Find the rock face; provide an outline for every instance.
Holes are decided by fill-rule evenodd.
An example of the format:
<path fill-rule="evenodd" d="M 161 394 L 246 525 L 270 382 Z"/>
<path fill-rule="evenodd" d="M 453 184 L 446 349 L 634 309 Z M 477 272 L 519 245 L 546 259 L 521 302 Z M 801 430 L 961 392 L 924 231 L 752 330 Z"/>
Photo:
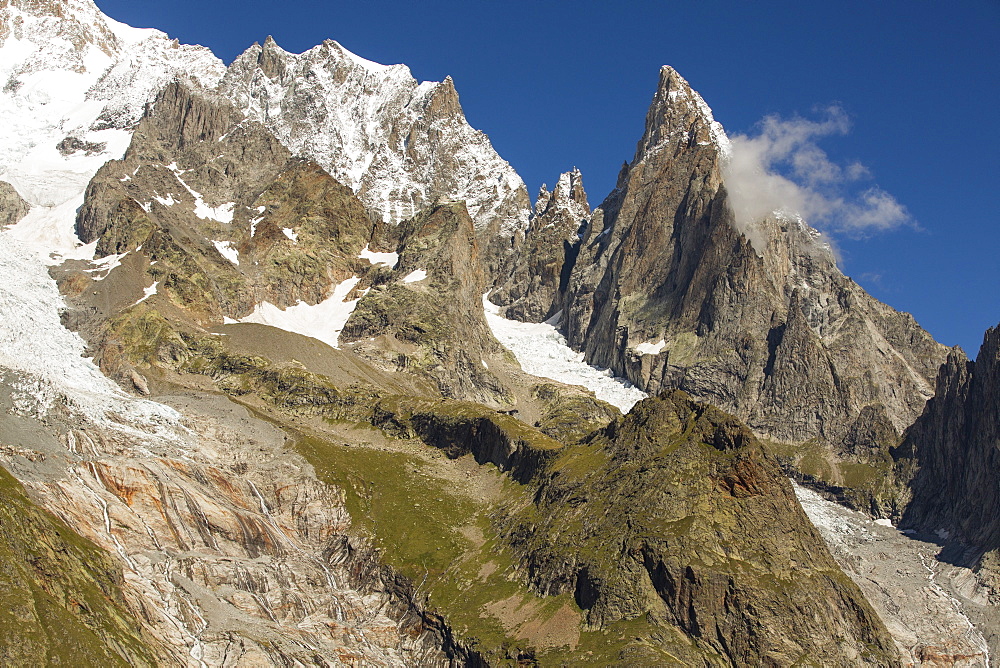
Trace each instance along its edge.
<path fill-rule="evenodd" d="M 502 312 L 506 318 L 530 322 L 541 322 L 553 316 L 561 307 L 560 298 L 578 249 L 579 235 L 589 221 L 591 214 L 579 169 L 560 175 L 554 190 L 550 192 L 543 186 L 536 201 L 534 214 L 522 240 L 518 239 L 517 251 L 509 256 L 508 266 L 502 267 L 499 274 L 505 278 L 496 285 L 490 296 L 491 302 L 506 307 Z"/>
<path fill-rule="evenodd" d="M 898 432 L 911 423 L 933 391 L 930 382 L 946 352 L 908 316 L 876 301 L 837 269 L 831 251 L 803 220 L 776 215 L 756 223 L 749 239 L 735 229 L 721 174 L 729 144 L 704 102 L 675 71 L 665 66 L 633 161 L 622 168 L 617 187 L 596 211 L 582 238 L 562 296 L 564 329 L 571 346 L 584 351 L 591 364 L 609 367 L 649 392 L 676 387 L 736 414 L 757 432 L 782 441 L 838 443 L 866 406 L 882 409 Z"/>
<path fill-rule="evenodd" d="M 9 183 L 0 180 L 0 227 L 14 224 L 21 220 L 28 212 L 29 206 Z"/>
<path fill-rule="evenodd" d="M 232 63 L 219 89 L 252 119 L 264 123 L 293 153 L 311 158 L 356 193 L 363 202 L 385 222 L 396 223 L 441 200 L 464 200 L 478 229 L 509 236 L 526 227 L 530 203 L 525 186 L 514 170 L 495 153 L 486 135 L 471 128 L 466 121 L 452 80 L 418 83 L 404 65 L 383 66 L 358 57 L 331 40 L 298 55 L 285 52 L 269 37 L 262 46 L 255 44 Z"/>
<path fill-rule="evenodd" d="M 385 358 L 387 350 L 395 352 L 393 366 L 431 376 L 443 397 L 475 400 L 494 406 L 504 403 L 507 392 L 489 368 L 488 361 L 503 356 L 503 349 L 493 336 L 485 319 L 481 303 L 486 281 L 472 219 L 463 203 L 436 206 L 385 232 L 389 238 L 381 243 L 398 250 L 398 264 L 361 299 L 344 328 L 341 338 L 345 344 L 357 342 L 353 349 L 372 359 Z"/>
<path fill-rule="evenodd" d="M 88 186 L 86 199 L 77 216 L 76 232 L 84 242 L 97 241 L 98 255 L 140 253 L 149 260 L 148 273 L 154 282 L 203 321 L 244 317 L 264 301 L 283 309 L 301 300 L 313 304 L 325 300 L 333 285 L 371 266 L 357 256 L 371 236 L 373 223 L 354 195 L 313 162 L 295 158 L 259 123 L 248 122 L 226 99 L 176 83 L 167 86 L 139 125 L 124 159 L 106 163 Z"/>
<path fill-rule="evenodd" d="M 778 465 L 738 421 L 677 391 L 642 401 L 630 413 L 582 444 L 566 450 L 552 462 L 531 507 L 517 515 L 507 534 L 526 564 L 528 576 L 538 591 L 551 595 L 572 591 L 591 628 L 602 628 L 620 621 L 645 618 L 661 629 L 657 647 L 643 644 L 627 647 L 612 662 L 724 665 L 790 665 L 804 657 L 824 665 L 896 665 L 898 658 L 887 633 L 857 587 L 839 570 L 817 531 L 805 516 Z"/>
<path fill-rule="evenodd" d="M 897 454 L 902 458 L 911 459 L 916 469 L 910 485 L 913 497 L 903 516 L 902 526 L 914 528 L 975 547 L 982 552 L 1000 549 L 1000 387 L 1000 326 L 987 331 L 975 362 L 970 362 L 960 348 L 953 349 L 938 376 L 936 395 L 928 402 L 923 414 L 907 432 Z"/>

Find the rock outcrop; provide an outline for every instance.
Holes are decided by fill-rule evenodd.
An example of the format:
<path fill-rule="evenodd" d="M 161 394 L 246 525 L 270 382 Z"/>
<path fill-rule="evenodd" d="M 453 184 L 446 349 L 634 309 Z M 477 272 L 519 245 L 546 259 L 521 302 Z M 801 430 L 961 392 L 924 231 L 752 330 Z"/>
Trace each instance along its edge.
<path fill-rule="evenodd" d="M 598 660 L 607 663 L 738 665 L 791 665 L 804 658 L 825 665 L 897 665 L 898 658 L 887 632 L 856 586 L 836 565 L 822 539 L 803 512 L 779 466 L 741 423 L 715 408 L 696 403 L 680 391 L 641 401 L 631 412 L 582 444 L 566 449 L 553 460 L 531 506 L 510 519 L 506 535 L 518 553 L 536 590 L 549 596 L 571 591 L 591 628 L 602 629 L 624 620 L 646 620 L 657 643 L 644 643 L 640 637 Z"/>
<path fill-rule="evenodd" d="M 0 227 L 14 224 L 21 220 L 28 212 L 30 207 L 10 184 L 0 180 Z"/>
<path fill-rule="evenodd" d="M 898 432 L 914 420 L 932 393 L 931 381 L 946 352 L 908 316 L 876 301 L 837 269 L 833 255 L 820 236 L 801 219 L 776 214 L 757 222 L 745 235 L 736 229 L 722 178 L 729 142 L 698 94 L 672 68 L 664 67 L 633 161 L 622 168 L 616 189 L 606 198 L 583 233 L 562 295 L 563 327 L 571 346 L 585 352 L 589 363 L 610 368 L 650 392 L 677 387 L 736 414 L 756 432 L 781 441 L 839 443 L 866 406 L 883 412 Z"/>
<path fill-rule="evenodd" d="M 486 288 L 486 280 L 472 219 L 463 202 L 432 207 L 394 228 L 383 230 L 388 238 L 383 244 L 398 250 L 398 263 L 359 302 L 340 335 L 345 344 L 355 343 L 352 349 L 371 359 L 386 359 L 387 353 L 394 358 L 391 365 L 432 377 L 442 396 L 499 405 L 509 401 L 508 392 L 489 368 L 488 361 L 503 357 L 503 349 L 492 335 L 482 310 L 482 295 Z"/>
<path fill-rule="evenodd" d="M 372 235 L 373 223 L 356 197 L 311 160 L 294 159 L 263 125 L 249 121 L 224 98 L 174 82 L 163 90 L 137 128 L 125 157 L 102 167 L 87 188 L 86 199 L 77 216 L 76 232 L 84 242 L 97 241 L 98 255 L 133 255 L 153 282 L 201 323 L 245 317 L 264 301 L 282 309 L 302 301 L 313 305 L 327 298 L 334 285 L 372 267 L 358 256 Z M 135 281 L 132 275 L 119 279 L 111 275 L 100 287 L 102 293 L 129 290 L 121 281 Z"/>
<path fill-rule="evenodd" d="M 553 316 L 561 308 L 560 299 L 574 262 L 581 234 L 590 219 L 591 212 L 583 186 L 581 173 L 575 169 L 560 176 L 554 189 L 550 192 L 543 186 L 536 201 L 534 213 L 522 240 L 518 238 L 515 247 L 515 252 L 509 256 L 507 265 L 500 269 L 501 280 L 497 282 L 489 297 L 492 302 L 504 307 L 501 312 L 505 317 L 526 322 L 542 322 Z"/>

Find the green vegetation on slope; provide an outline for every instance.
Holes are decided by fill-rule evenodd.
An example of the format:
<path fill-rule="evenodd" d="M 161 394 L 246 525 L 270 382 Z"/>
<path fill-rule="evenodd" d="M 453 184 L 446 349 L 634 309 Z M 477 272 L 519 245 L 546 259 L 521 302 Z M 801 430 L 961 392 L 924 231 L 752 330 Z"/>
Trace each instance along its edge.
<path fill-rule="evenodd" d="M 11 666 L 46 665 L 84 666 L 156 666 L 156 659 L 136 621 L 126 609 L 121 587 L 123 580 L 120 570 L 107 554 L 30 501 L 21 485 L 4 469 L 0 467 L 0 664 Z"/>

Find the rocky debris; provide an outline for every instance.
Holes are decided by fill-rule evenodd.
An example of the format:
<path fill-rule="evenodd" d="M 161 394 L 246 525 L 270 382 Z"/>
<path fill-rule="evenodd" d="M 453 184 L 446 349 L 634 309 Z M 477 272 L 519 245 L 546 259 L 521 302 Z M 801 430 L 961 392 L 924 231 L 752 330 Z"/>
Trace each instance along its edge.
<path fill-rule="evenodd" d="M 125 585 L 120 566 L 107 554 L 31 501 L 20 484 L 0 466 L 0 557 L 4 565 L 0 577 L 0 660 L 4 665 L 57 665 L 155 666 L 165 652 L 143 628 L 128 607 L 122 590 Z M 5 455 L 33 460 L 32 451 L 20 447 L 18 452 Z"/>
<path fill-rule="evenodd" d="M 255 44 L 233 62 L 219 88 L 252 118 L 265 124 L 293 153 L 311 158 L 352 190 L 382 221 L 395 224 L 440 201 L 465 201 L 477 229 L 508 236 L 526 227 L 530 204 L 525 186 L 512 167 L 497 155 L 485 134 L 471 128 L 466 121 L 452 80 L 417 83 L 404 65 L 384 66 L 362 59 L 330 40 L 299 55 L 285 52 L 270 37 L 261 45 Z"/>
<path fill-rule="evenodd" d="M 20 446 L 48 448 L 44 465 L 15 457 L 12 463 L 35 497 L 91 541 L 114 555 L 126 574 L 123 589 L 130 610 L 166 652 L 158 661 L 181 665 L 280 665 L 315 662 L 316 656 L 339 657 L 339 661 L 388 665 L 449 665 L 442 630 L 432 618 L 425 619 L 392 573 L 379 566 L 376 553 L 361 539 L 352 535 L 341 490 L 317 481 L 311 467 L 285 447 L 283 433 L 221 397 L 197 393 L 162 398 L 184 411 L 187 422 L 174 441 L 152 438 L 137 440 L 123 432 L 62 418 L 63 427 L 52 427 L 57 438 L 26 442 L 31 432 L 19 432 Z"/>
<path fill-rule="evenodd" d="M 91 142 L 82 140 L 76 137 L 68 136 L 59 142 L 55 147 L 61 155 L 66 156 L 81 152 L 88 156 L 101 153 L 105 151 L 107 147 L 107 142 Z"/>
<path fill-rule="evenodd" d="M 565 271 L 572 267 L 579 248 L 580 235 L 590 219 L 591 213 L 579 169 L 560 175 L 555 189 L 551 193 L 543 186 L 536 201 L 533 217 L 524 233 L 524 238 L 515 244 L 515 252 L 508 256 L 509 266 L 502 267 L 499 274 L 505 278 L 498 281 L 490 295 L 490 301 L 502 307 L 501 313 L 504 317 L 525 322 L 542 322 L 554 316 L 561 308 L 560 297 L 568 275 Z"/>
<path fill-rule="evenodd" d="M 745 234 L 736 230 L 721 173 L 729 144 L 705 103 L 674 70 L 665 66 L 633 161 L 623 167 L 615 190 L 605 199 L 581 234 L 578 251 L 565 254 L 572 261 L 561 270 L 562 326 L 571 346 L 584 352 L 588 363 L 609 368 L 650 393 L 677 387 L 742 418 L 756 433 L 784 443 L 814 442 L 843 454 L 862 446 L 842 444 L 845 438 L 857 440 L 855 425 L 865 410 L 884 416 L 898 433 L 914 420 L 932 393 L 931 381 L 947 352 L 908 316 L 879 303 L 841 273 L 818 232 L 796 217 L 774 214 L 758 222 Z M 542 265 L 562 253 L 562 237 L 539 254 Z M 540 308 L 515 306 L 510 314 L 537 319 Z M 498 304 L 512 301 L 511 288 L 502 284 Z M 833 471 L 832 480 L 840 482 L 841 472 Z"/>
<path fill-rule="evenodd" d="M 936 665 L 989 667 L 991 650 L 983 634 L 996 636 L 996 621 L 988 618 L 989 602 L 979 593 L 970 590 L 969 583 L 976 581 L 976 574 L 970 569 L 949 564 L 940 558 L 941 545 L 875 522 L 866 515 L 842 507 L 807 489 L 796 487 L 795 492 L 809 518 L 820 531 L 839 565 L 857 583 L 892 635 L 905 665 L 912 666 Z"/>
<path fill-rule="evenodd" d="M 641 655 L 648 662 L 718 665 L 790 665 L 803 658 L 826 665 L 898 665 L 898 657 L 888 633 L 855 584 L 843 574 L 797 502 L 788 481 L 746 427 L 725 413 L 676 392 L 641 401 L 631 412 L 580 445 L 566 449 L 551 462 L 533 504 L 508 520 L 506 533 L 536 591 L 548 595 L 570 592 L 586 614 L 587 627 L 600 629 L 624 620 L 645 620 L 651 627 L 643 632 L 657 641 L 648 644 L 639 637 L 605 660 L 617 661 Z"/>
<path fill-rule="evenodd" d="M 4 181 L 0 181 L 0 227 L 16 224 L 19 221 L 28 213 L 30 207 L 10 184 Z"/>

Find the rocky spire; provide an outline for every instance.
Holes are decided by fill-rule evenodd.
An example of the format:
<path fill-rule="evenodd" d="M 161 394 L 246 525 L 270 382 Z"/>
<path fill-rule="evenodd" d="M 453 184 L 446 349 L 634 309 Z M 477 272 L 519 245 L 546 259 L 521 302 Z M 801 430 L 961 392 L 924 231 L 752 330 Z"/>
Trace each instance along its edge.
<path fill-rule="evenodd" d="M 651 393 L 676 386 L 742 417 L 758 432 L 783 441 L 838 441 L 865 407 L 882 405 L 893 426 L 900 431 L 913 421 L 932 392 L 931 381 L 946 352 L 908 316 L 877 302 L 839 271 L 818 233 L 797 217 L 773 217 L 758 223 L 756 244 L 735 229 L 721 172 L 729 144 L 705 103 L 673 69 L 664 66 L 634 158 L 621 175 L 617 187 L 594 213 L 561 295 L 567 339 L 594 365 L 609 367 Z"/>
<path fill-rule="evenodd" d="M 694 142 L 700 145 L 714 144 L 725 152 L 729 151 L 729 141 L 721 124 L 715 121 L 711 110 L 701 97 L 677 71 L 665 64 L 660 70 L 658 86 L 646 116 L 644 135 L 638 143 L 633 164 L 643 161 L 650 153 L 680 142 Z"/>
<path fill-rule="evenodd" d="M 530 322 L 541 322 L 555 315 L 561 308 L 559 295 L 567 275 L 563 272 L 571 266 L 579 247 L 580 235 L 590 221 L 591 213 L 580 171 L 575 168 L 560 175 L 555 188 L 550 193 L 543 184 L 536 201 L 534 214 L 523 239 L 499 274 L 503 277 L 490 295 L 491 302 L 504 307 L 505 317 Z"/>

